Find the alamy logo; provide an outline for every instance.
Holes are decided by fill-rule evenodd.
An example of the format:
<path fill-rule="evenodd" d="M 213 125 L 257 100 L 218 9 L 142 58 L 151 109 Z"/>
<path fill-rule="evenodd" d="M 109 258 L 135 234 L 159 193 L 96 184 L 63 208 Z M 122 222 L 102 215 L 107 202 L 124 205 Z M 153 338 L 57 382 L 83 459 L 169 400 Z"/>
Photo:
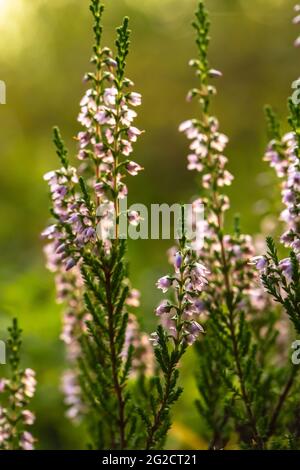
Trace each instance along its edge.
<path fill-rule="evenodd" d="M 0 104 L 6 104 L 6 85 L 4 81 L 0 80 Z"/>
<path fill-rule="evenodd" d="M 4 341 L 0 341 L 0 365 L 6 364 L 6 345 Z"/>
<path fill-rule="evenodd" d="M 294 105 L 298 105 L 300 102 L 300 78 L 299 78 L 293 82 L 292 85 L 292 89 L 294 89 L 295 90 L 292 95 L 291 98 Z"/>
<path fill-rule="evenodd" d="M 97 214 L 99 221 L 97 228 L 97 234 L 100 239 L 105 240 L 116 238 L 116 233 L 119 239 L 125 239 L 129 238 L 133 240 L 142 239 L 180 239 L 183 235 L 183 230 L 193 249 L 201 249 L 203 245 L 205 231 L 204 210 L 204 205 L 197 201 L 191 204 L 182 205 L 175 203 L 170 206 L 167 204 L 151 204 L 150 210 L 143 204 L 137 203 L 127 206 L 127 198 L 119 199 L 118 213 L 117 217 L 115 208 L 111 202 L 101 204 L 97 210 Z"/>
<path fill-rule="evenodd" d="M 300 363 L 300 340 L 295 340 L 292 344 L 291 348 L 295 350 L 293 354 L 292 355 L 292 363 L 295 365 L 299 365 Z"/>

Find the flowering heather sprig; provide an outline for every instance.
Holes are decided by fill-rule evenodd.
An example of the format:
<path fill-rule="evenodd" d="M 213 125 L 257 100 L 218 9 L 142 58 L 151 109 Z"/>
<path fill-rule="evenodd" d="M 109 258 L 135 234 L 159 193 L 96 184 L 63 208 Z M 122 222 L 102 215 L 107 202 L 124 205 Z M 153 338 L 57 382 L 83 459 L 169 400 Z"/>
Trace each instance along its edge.
<path fill-rule="evenodd" d="M 66 416 L 72 421 L 76 423 L 80 422 L 87 412 L 86 406 L 83 400 L 81 387 L 80 386 L 79 376 L 79 372 L 74 365 L 73 368 L 65 371 L 62 376 L 61 383 L 61 389 L 65 397 L 64 401 L 67 408 Z"/>
<path fill-rule="evenodd" d="M 68 413 L 76 418 L 83 405 L 86 407 L 95 448 L 112 448 L 122 449 L 138 445 L 139 433 L 135 409 L 128 390 L 128 379 L 136 358 L 140 353 L 140 345 L 131 337 L 128 322 L 128 308 L 137 303 L 137 292 L 131 290 L 127 274 L 127 265 L 125 261 L 126 243 L 120 236 L 119 229 L 120 217 L 126 215 L 131 223 L 137 223 L 131 214 L 120 214 L 120 199 L 127 195 L 127 187 L 124 180 L 127 175 L 137 175 L 142 167 L 128 158 L 141 131 L 132 125 L 137 113 L 133 108 L 141 104 L 141 94 L 131 91 L 133 84 L 125 75 L 126 60 L 129 49 L 128 17 L 124 19 L 123 24 L 117 29 L 116 54 L 101 44 L 103 6 L 99 0 L 91 0 L 90 8 L 94 21 L 95 42 L 91 61 L 95 68 L 94 72 L 86 74 L 85 81 L 91 85 L 81 101 L 78 120 L 83 127 L 76 137 L 79 146 L 78 157 L 80 164 L 78 170 L 70 166 L 67 151 L 57 129 L 54 133 L 54 141 L 63 167 L 59 170 L 46 175 L 52 198 L 52 212 L 55 222 L 43 234 L 51 241 L 52 265 L 58 265 L 58 281 L 71 287 L 65 299 L 67 308 L 64 323 L 63 339 L 74 348 L 80 373 L 74 367 L 62 383 L 67 394 L 66 401 L 72 406 Z M 83 393 L 80 397 L 78 383 Z M 58 290 L 62 291 L 62 286 L 58 285 Z"/>
<path fill-rule="evenodd" d="M 208 270 L 195 259 L 194 253 L 191 249 L 185 235 L 184 222 L 184 210 L 182 210 L 182 237 L 179 242 L 179 247 L 173 258 L 174 272 L 157 280 L 157 287 L 165 293 L 170 290 L 172 294 L 170 300 L 163 300 L 156 309 L 156 314 L 160 319 L 160 324 L 156 332 L 150 336 L 154 346 L 154 350 L 157 361 L 163 374 L 162 378 L 158 376 L 152 379 L 151 387 L 151 409 L 147 415 L 142 409 L 140 413 L 146 425 L 148 433 L 147 442 L 147 449 L 161 448 L 171 424 L 170 413 L 170 408 L 179 398 L 183 390 L 178 385 L 179 372 L 178 367 L 181 358 L 188 346 L 193 344 L 204 330 L 199 322 L 202 311 L 202 303 L 199 297 L 207 281 Z"/>
<path fill-rule="evenodd" d="M 204 341 L 200 342 L 197 346 L 201 368 L 198 377 L 198 385 L 200 398 L 197 402 L 198 409 L 210 428 L 211 448 L 223 448 L 229 438 L 233 418 L 243 446 L 261 448 L 265 448 L 265 442 L 275 430 L 272 424 L 272 433 L 268 432 L 271 425 L 265 412 L 266 403 L 272 407 L 273 387 L 267 390 L 256 362 L 259 356 L 258 348 L 263 342 L 256 344 L 254 330 L 250 314 L 256 311 L 259 304 L 254 305 L 251 298 L 253 291 L 259 290 L 257 274 L 249 262 L 254 250 L 251 237 L 240 233 L 238 220 L 235 224 L 234 235 L 224 234 L 224 216 L 229 207 L 229 198 L 222 193 L 222 188 L 231 184 L 233 177 L 226 168 L 227 160 L 224 153 L 228 140 L 227 136 L 220 132 L 217 118 L 210 115 L 211 97 L 216 94 L 216 88 L 210 84 L 210 79 L 222 76 L 221 72 L 210 68 L 207 55 L 209 42 L 209 19 L 201 0 L 193 26 L 196 31 L 196 40 L 199 56 L 197 60 L 190 61 L 190 65 L 195 68 L 200 84 L 199 88 L 195 88 L 188 93 L 187 99 L 197 98 L 201 107 L 201 119 L 191 119 L 182 123 L 179 128 L 191 142 L 190 147 L 191 152 L 188 157 L 188 170 L 195 170 L 201 174 L 201 198 L 193 204 L 203 203 L 205 207 L 206 221 L 204 246 L 199 250 L 198 255 L 211 272 L 202 300 L 203 310 L 209 313 L 209 318 L 206 324 L 207 334 Z M 267 350 L 274 345 L 274 334 L 265 339 L 264 346 Z M 272 383 L 271 375 L 268 379 Z"/>
<path fill-rule="evenodd" d="M 276 245 L 271 237 L 267 238 L 268 251 L 266 255 L 254 257 L 253 261 L 260 274 L 262 282 L 266 290 L 274 300 L 283 306 L 292 321 L 297 332 L 300 333 L 300 269 L 299 265 L 300 257 L 300 158 L 299 151 L 300 137 L 299 133 L 300 117 L 299 105 L 295 105 L 290 98 L 289 103 L 290 114 L 289 121 L 291 131 L 282 137 L 280 133 L 280 126 L 274 113 L 268 106 L 266 110 L 269 132 L 271 139 L 264 158 L 275 169 L 277 176 L 283 180 L 281 187 L 282 201 L 285 207 L 280 216 L 285 225 L 285 230 L 279 241 L 290 250 L 289 257 L 280 260 L 277 251 Z"/>
<path fill-rule="evenodd" d="M 28 430 L 28 427 L 34 424 L 35 419 L 35 415 L 28 409 L 30 402 L 34 395 L 36 386 L 35 372 L 31 369 L 21 369 L 20 364 L 21 331 L 18 326 L 17 320 L 14 318 L 12 326 L 8 329 L 9 333 L 9 337 L 7 343 L 9 350 L 9 357 L 10 377 L 6 379 L 4 378 L 0 379 L 0 394 L 1 398 L 0 415 L 0 450 L 30 450 L 34 449 L 34 444 L 36 440 Z"/>
<path fill-rule="evenodd" d="M 162 324 L 170 339 L 181 344 L 192 345 L 204 330 L 202 326 L 198 322 L 203 311 L 203 304 L 199 297 L 207 283 L 208 270 L 201 264 L 195 260 L 194 254 L 187 244 L 185 240 L 182 240 L 179 248 L 174 257 L 174 271 L 173 275 L 168 275 L 161 278 L 157 281 L 157 287 L 165 293 L 171 288 L 175 294 L 175 304 L 168 300 L 163 300 L 156 309 L 156 315 L 160 317 Z M 156 343 L 157 335 L 154 333 L 152 337 L 154 343 Z"/>
<path fill-rule="evenodd" d="M 65 343 L 67 351 L 67 357 L 72 367 L 73 377 L 77 376 L 77 383 L 79 374 L 77 360 L 81 353 L 80 340 L 88 314 L 84 303 L 83 294 L 84 283 L 79 266 L 73 265 L 73 257 L 66 260 L 65 249 L 67 245 L 69 227 L 63 225 L 64 213 L 63 206 L 68 210 L 75 200 L 75 193 L 74 186 L 78 181 L 75 168 L 72 169 L 73 179 L 70 190 L 71 196 L 69 201 L 67 197 L 61 197 L 59 204 L 56 195 L 56 180 L 60 181 L 60 172 L 50 172 L 44 177 L 49 184 L 53 203 L 52 213 L 54 214 L 57 223 L 47 228 L 42 234 L 42 236 L 52 240 L 44 248 L 46 259 L 46 266 L 55 276 L 55 280 L 57 299 L 57 303 L 64 303 L 63 322 L 63 329 L 61 334 L 61 338 Z M 78 394 L 76 403 L 72 403 L 72 394 L 70 397 L 70 387 L 65 386 L 65 374 L 62 380 L 62 389 L 65 394 L 65 402 L 68 407 L 67 415 L 70 419 L 79 420 L 85 408 Z M 54 142 L 57 148 L 57 152 L 63 164 L 62 172 L 67 173 L 69 169 L 66 150 L 58 129 L 54 129 Z"/>

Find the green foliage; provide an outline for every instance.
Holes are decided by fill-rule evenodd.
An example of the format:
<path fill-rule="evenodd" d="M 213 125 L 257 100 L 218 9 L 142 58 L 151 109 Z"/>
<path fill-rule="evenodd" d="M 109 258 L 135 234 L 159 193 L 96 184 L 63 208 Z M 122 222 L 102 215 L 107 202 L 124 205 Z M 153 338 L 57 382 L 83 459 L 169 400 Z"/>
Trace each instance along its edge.
<path fill-rule="evenodd" d="M 54 127 L 53 130 L 53 141 L 56 148 L 57 154 L 61 162 L 63 167 L 66 168 L 69 166 L 68 154 L 68 150 L 66 148 L 63 140 L 62 139 L 60 131 L 58 127 Z"/>
<path fill-rule="evenodd" d="M 117 58 L 116 58 L 118 66 L 117 67 L 117 71 L 116 75 L 119 83 L 121 83 L 124 77 L 126 64 L 126 58 L 129 52 L 129 47 L 130 43 L 129 39 L 130 35 L 130 30 L 128 29 L 129 19 L 128 17 L 125 17 L 122 26 L 117 28 L 117 38 L 116 42 L 117 52 Z"/>

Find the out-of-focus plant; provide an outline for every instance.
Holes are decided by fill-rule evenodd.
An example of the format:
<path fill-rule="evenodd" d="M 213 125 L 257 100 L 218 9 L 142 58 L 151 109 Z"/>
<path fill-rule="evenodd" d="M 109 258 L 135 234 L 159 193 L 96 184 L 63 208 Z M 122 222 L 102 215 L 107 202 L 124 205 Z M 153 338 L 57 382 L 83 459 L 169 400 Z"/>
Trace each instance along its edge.
<path fill-rule="evenodd" d="M 299 264 L 300 254 L 300 135 L 299 79 L 292 84 L 294 92 L 288 102 L 289 112 L 288 123 L 291 130 L 282 136 L 279 118 L 270 106 L 265 107 L 270 140 L 264 158 L 275 171 L 278 178 L 282 179 L 281 190 L 282 202 L 285 207 L 280 216 L 285 226 L 285 230 L 280 239 L 281 244 L 290 251 L 289 256 L 280 260 L 275 242 L 271 237 L 267 238 L 268 253 L 264 256 L 256 256 L 254 260 L 264 286 L 266 290 L 276 302 L 282 305 L 294 325 L 296 332 L 300 334 L 300 269 Z M 293 22 L 299 25 L 300 17 L 298 13 Z M 299 13 L 300 5 L 295 5 L 295 11 Z M 294 44 L 299 46 L 299 37 Z"/>
<path fill-rule="evenodd" d="M 274 300 L 283 306 L 298 333 L 300 333 L 300 278 L 299 261 L 300 239 L 299 229 L 300 223 L 300 168 L 299 149 L 300 137 L 299 133 L 300 117 L 299 107 L 290 98 L 289 102 L 290 114 L 289 121 L 292 131 L 281 137 L 279 123 L 273 111 L 268 107 L 266 111 L 269 125 L 269 129 L 272 139 L 268 146 L 264 159 L 276 170 L 277 176 L 283 179 L 282 188 L 282 201 L 286 207 L 282 212 L 280 217 L 286 225 L 286 229 L 280 239 L 281 243 L 290 250 L 289 257 L 280 260 L 275 242 L 271 237 L 267 237 L 268 255 L 255 257 L 254 261 L 261 277 L 262 282 L 266 290 Z"/>
<path fill-rule="evenodd" d="M 35 422 L 35 416 L 28 408 L 35 392 L 36 384 L 35 372 L 31 369 L 27 368 L 23 370 L 20 364 L 20 350 L 22 342 L 21 337 L 22 330 L 19 329 L 17 320 L 14 319 L 11 327 L 9 327 L 9 337 L 7 341 L 10 376 L 7 378 L 0 378 L 0 396 L 1 400 L 0 411 L 0 450 L 32 450 L 36 440 L 28 429 Z"/>
<path fill-rule="evenodd" d="M 179 128 L 191 140 L 188 169 L 197 171 L 201 176 L 199 183 L 202 198 L 198 201 L 205 205 L 207 222 L 204 246 L 198 254 L 210 271 L 209 281 L 203 297 L 202 310 L 210 315 L 206 324 L 207 336 L 198 346 L 199 358 L 198 385 L 200 397 L 196 405 L 209 426 L 210 448 L 224 448 L 234 430 L 238 434 L 240 447 L 267 449 L 269 440 L 282 428 L 281 412 L 294 381 L 295 369 L 289 365 L 272 370 L 276 354 L 276 339 L 277 333 L 274 325 L 279 315 L 269 303 L 258 283 L 258 276 L 249 262 L 254 252 L 251 236 L 241 234 L 238 221 L 236 221 L 233 235 L 224 234 L 224 215 L 229 206 L 229 199 L 221 192 L 222 188 L 231 184 L 233 178 L 226 168 L 227 159 L 223 154 L 229 138 L 220 132 L 218 120 L 210 114 L 211 99 L 216 93 L 216 88 L 210 84 L 210 79 L 219 77 L 223 74 L 217 70 L 210 68 L 207 55 L 209 42 L 209 19 L 203 3 L 201 0 L 193 25 L 197 33 L 198 59 L 190 62 L 200 82 L 200 87 L 192 89 L 188 94 L 187 99 L 197 98 L 200 104 L 202 113 L 200 119 L 192 119 L 182 123 Z"/>

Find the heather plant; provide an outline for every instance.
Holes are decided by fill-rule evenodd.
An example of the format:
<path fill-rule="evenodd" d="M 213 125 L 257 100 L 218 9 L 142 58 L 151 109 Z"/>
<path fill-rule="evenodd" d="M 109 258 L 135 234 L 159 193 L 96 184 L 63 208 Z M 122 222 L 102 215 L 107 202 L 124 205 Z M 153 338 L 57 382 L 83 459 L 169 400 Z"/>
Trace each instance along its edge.
<path fill-rule="evenodd" d="M 266 115 L 270 140 L 264 158 L 276 172 L 277 177 L 281 179 L 281 195 L 284 208 L 280 215 L 280 220 L 284 223 L 285 230 L 280 239 L 280 243 L 290 252 L 287 257 L 280 259 L 277 247 L 272 237 L 267 237 L 267 246 L 268 250 L 266 256 L 255 256 L 254 261 L 259 272 L 262 283 L 265 289 L 275 301 L 283 307 L 293 324 L 297 333 L 300 333 L 300 286 L 299 282 L 300 276 L 299 264 L 300 234 L 299 204 L 300 196 L 300 156 L 299 152 L 300 138 L 299 128 L 300 124 L 299 93 L 299 79 L 292 83 L 294 92 L 288 101 L 289 115 L 288 120 L 289 132 L 282 133 L 279 118 L 270 106 L 266 106 Z M 300 5 L 295 5 L 295 11 L 297 15 L 292 22 L 297 25 L 300 21 L 299 13 Z M 299 46 L 299 38 L 296 39 L 295 46 Z"/>
<path fill-rule="evenodd" d="M 11 327 L 8 328 L 9 336 L 7 342 L 8 351 L 9 369 L 10 375 L 6 378 L 0 378 L 0 396 L 1 400 L 0 411 L 0 450 L 30 450 L 34 449 L 35 439 L 29 430 L 29 427 L 34 424 L 35 419 L 35 415 L 30 411 L 29 406 L 35 392 L 36 384 L 35 372 L 31 369 L 27 368 L 23 370 L 20 364 L 21 345 L 22 343 L 21 336 L 22 330 L 20 330 L 16 319 L 14 319 Z"/>
<path fill-rule="evenodd" d="M 277 176 L 283 179 L 282 188 L 282 201 L 285 207 L 280 216 L 286 227 L 285 231 L 280 238 L 280 242 L 290 251 L 288 257 L 280 259 L 276 245 L 271 236 L 267 238 L 268 253 L 264 256 L 258 256 L 253 259 L 260 274 L 262 282 L 266 290 L 276 302 L 282 305 L 294 325 L 296 332 L 300 333 L 300 301 L 299 280 L 300 276 L 299 265 L 299 249 L 300 245 L 299 230 L 299 177 L 300 173 L 299 156 L 299 145 L 300 141 L 298 136 L 300 120 L 299 108 L 290 98 L 289 102 L 290 116 L 288 120 L 292 130 L 284 135 L 280 135 L 280 127 L 276 117 L 269 107 L 266 111 L 269 124 L 269 129 L 272 139 L 268 146 L 264 159 L 275 169 Z"/>
<path fill-rule="evenodd" d="M 219 130 L 219 121 L 210 114 L 211 99 L 216 93 L 216 88 L 210 83 L 210 79 L 221 77 L 221 71 L 210 68 L 208 59 L 209 31 L 210 25 L 204 5 L 201 1 L 193 25 L 196 31 L 196 42 L 198 49 L 198 59 L 190 62 L 201 85 L 188 93 L 187 100 L 198 99 L 201 109 L 201 118 L 186 121 L 181 124 L 179 130 L 184 133 L 191 142 L 188 158 L 188 169 L 197 171 L 201 198 L 194 203 L 204 203 L 206 218 L 205 239 L 204 246 L 198 250 L 198 255 L 210 272 L 207 285 L 201 300 L 201 311 L 210 315 L 205 323 L 206 334 L 204 339 L 198 343 L 199 360 L 198 385 L 200 397 L 196 404 L 201 415 L 207 423 L 210 448 L 223 448 L 234 431 L 238 435 L 239 445 L 245 448 L 268 448 L 282 429 L 286 411 L 282 412 L 295 380 L 296 369 L 289 365 L 279 366 L 276 324 L 279 312 L 268 300 L 259 284 L 257 275 L 250 261 L 254 253 L 254 247 L 250 236 L 241 234 L 238 220 L 235 221 L 233 234 L 225 234 L 225 213 L 229 207 L 229 198 L 221 192 L 223 187 L 231 185 L 233 177 L 226 168 L 227 159 L 223 154 L 229 139 Z"/>
<path fill-rule="evenodd" d="M 80 419 L 84 414 L 89 422 L 93 448 L 115 448 L 120 449 L 138 447 L 140 438 L 138 416 L 130 387 L 129 376 L 148 351 L 151 355 L 150 345 L 142 347 L 136 345 L 136 322 L 128 310 L 138 304 L 139 293 L 130 287 L 126 257 L 126 241 L 119 236 L 120 217 L 128 217 L 129 222 L 136 224 L 139 218 L 139 213 L 120 213 L 120 200 L 127 196 L 127 187 L 124 181 L 127 175 L 136 175 L 142 169 L 140 165 L 128 159 L 133 150 L 132 145 L 142 132 L 131 124 L 137 115 L 134 108 L 141 104 L 141 95 L 131 90 L 133 83 L 125 75 L 126 60 L 129 50 L 129 39 L 128 18 L 124 19 L 123 24 L 117 30 L 116 53 L 101 44 L 103 6 L 99 0 L 92 0 L 90 8 L 94 22 L 95 42 L 91 61 L 95 70 L 85 75 L 85 81 L 90 85 L 80 104 L 81 108 L 78 120 L 84 129 L 77 135 L 79 168 L 72 167 L 58 129 L 54 129 L 54 141 L 62 167 L 44 176 L 50 187 L 54 223 L 44 231 L 43 235 L 51 241 L 46 248 L 49 266 L 55 273 L 58 296 L 66 305 L 62 338 L 67 344 L 72 367 L 64 374 L 62 389 L 66 392 L 66 403 L 70 405 L 68 413 L 71 418 Z"/>
<path fill-rule="evenodd" d="M 204 330 L 199 322 L 202 304 L 200 298 L 203 289 L 207 282 L 208 271 L 204 265 L 198 262 L 191 244 L 186 235 L 185 224 L 186 218 L 183 206 L 180 220 L 182 226 L 178 246 L 170 249 L 170 261 L 174 270 L 171 274 L 164 276 L 157 281 L 157 287 L 164 293 L 171 291 L 169 298 L 162 301 L 155 310 L 160 322 L 156 332 L 152 333 L 151 337 L 154 347 L 154 351 L 157 362 L 162 373 L 154 376 L 149 385 L 149 396 L 151 397 L 150 408 L 146 414 L 141 408 L 140 413 L 147 429 L 146 449 L 162 448 L 168 431 L 172 424 L 171 411 L 172 407 L 179 398 L 183 391 L 182 387 L 178 385 L 180 361 L 188 346 L 192 346 Z"/>

